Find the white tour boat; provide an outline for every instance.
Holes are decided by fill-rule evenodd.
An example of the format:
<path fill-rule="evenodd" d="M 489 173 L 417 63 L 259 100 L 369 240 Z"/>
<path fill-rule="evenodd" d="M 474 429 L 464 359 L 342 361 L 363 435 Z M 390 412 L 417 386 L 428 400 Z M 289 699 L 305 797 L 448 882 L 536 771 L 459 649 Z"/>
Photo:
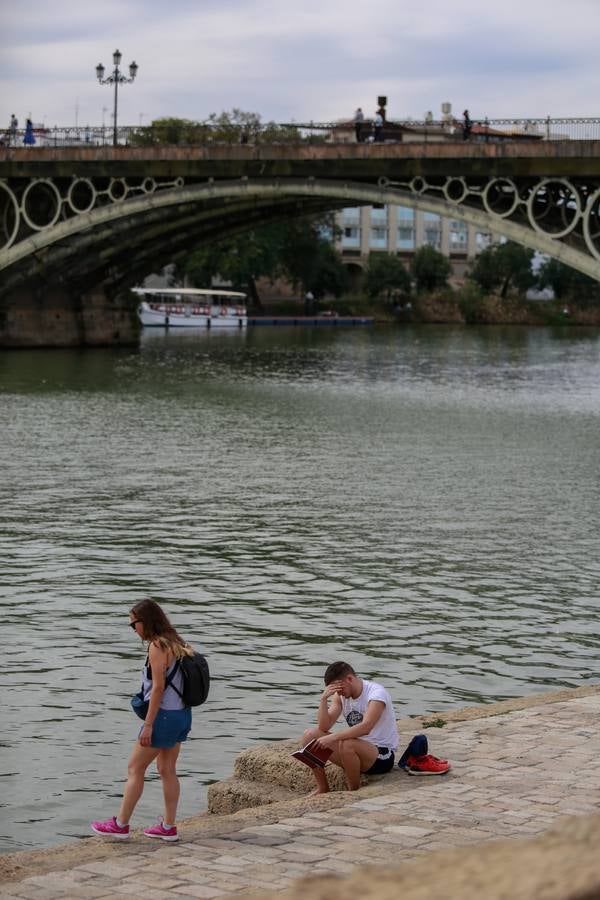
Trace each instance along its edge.
<path fill-rule="evenodd" d="M 146 327 L 202 327 L 206 328 L 221 327 L 243 327 L 247 325 L 246 295 L 240 292 L 214 289 L 174 288 L 133 288 L 134 292 L 142 297 L 138 312 L 141 323 Z"/>

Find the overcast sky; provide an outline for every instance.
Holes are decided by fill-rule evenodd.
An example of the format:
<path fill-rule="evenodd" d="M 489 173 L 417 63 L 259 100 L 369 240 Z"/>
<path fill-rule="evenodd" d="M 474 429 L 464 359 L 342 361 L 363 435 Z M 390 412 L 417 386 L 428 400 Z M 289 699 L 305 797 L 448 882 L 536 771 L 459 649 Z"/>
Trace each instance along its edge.
<path fill-rule="evenodd" d="M 202 120 L 211 113 L 236 108 L 260 113 L 264 121 L 327 121 L 351 115 L 358 104 L 372 115 L 378 94 L 387 94 L 389 118 L 422 117 L 430 109 L 437 119 L 442 101 L 449 101 L 458 117 L 467 105 L 473 118 L 539 116 L 600 116 L 600 0 L 371 0 L 359 4 L 348 0 L 75 0 L 5 0 L 0 5 L 0 128 L 14 111 L 21 125 L 30 113 L 35 123 L 75 125 L 111 123 L 113 90 L 96 82 L 95 67 L 101 61 L 110 72 L 114 48 L 122 50 L 124 71 L 133 59 L 140 65 L 137 80 L 119 90 L 119 123 L 137 125 L 165 115 Z"/>

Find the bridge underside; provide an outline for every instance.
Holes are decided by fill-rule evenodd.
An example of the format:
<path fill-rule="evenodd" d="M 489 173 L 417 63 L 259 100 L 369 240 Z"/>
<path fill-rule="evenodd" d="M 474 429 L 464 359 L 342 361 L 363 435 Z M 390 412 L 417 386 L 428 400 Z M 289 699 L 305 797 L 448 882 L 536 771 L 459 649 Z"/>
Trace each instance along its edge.
<path fill-rule="evenodd" d="M 250 228 L 295 217 L 356 205 L 393 204 L 417 208 L 468 222 L 481 230 L 500 234 L 550 256 L 600 280 L 600 147 L 578 149 L 584 160 L 573 157 L 572 146 L 558 163 L 555 145 L 551 156 L 517 158 L 486 150 L 457 159 L 447 159 L 438 150 L 433 156 L 391 148 L 374 159 L 352 145 L 350 160 L 338 154 L 325 160 L 319 147 L 293 165 L 278 152 L 262 160 L 242 158 L 246 148 L 233 148 L 236 158 L 216 167 L 215 160 L 168 161 L 119 159 L 73 161 L 81 173 L 67 176 L 46 161 L 23 157 L 0 165 L 0 208 L 0 283 L 5 308 L 25 297 L 39 305 L 46 294 L 63 295 L 84 313 L 91 296 L 102 297 L 105 311 L 112 303 L 121 310 L 120 338 L 129 305 L 127 289 L 158 268 L 201 245 Z M 576 173 L 561 176 L 559 170 Z"/>

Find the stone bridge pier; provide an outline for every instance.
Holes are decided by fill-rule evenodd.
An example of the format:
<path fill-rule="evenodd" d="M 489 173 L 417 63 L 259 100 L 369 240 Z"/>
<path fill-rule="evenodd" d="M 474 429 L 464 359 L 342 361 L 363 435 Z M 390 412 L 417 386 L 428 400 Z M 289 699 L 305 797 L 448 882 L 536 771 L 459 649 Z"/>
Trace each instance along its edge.
<path fill-rule="evenodd" d="M 128 295 L 110 298 L 101 285 L 82 291 L 75 290 L 67 286 L 54 285 L 44 286 L 22 286 L 3 296 L 0 301 L 0 347 L 47 347 L 102 346 L 127 344 L 136 345 L 139 340 L 140 327 L 136 311 L 137 302 Z"/>

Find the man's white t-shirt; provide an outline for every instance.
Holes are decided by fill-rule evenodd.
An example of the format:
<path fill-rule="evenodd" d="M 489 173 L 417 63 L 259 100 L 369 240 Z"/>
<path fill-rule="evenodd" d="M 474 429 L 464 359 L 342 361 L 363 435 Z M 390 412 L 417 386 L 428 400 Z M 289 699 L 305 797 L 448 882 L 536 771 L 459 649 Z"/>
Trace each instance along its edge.
<path fill-rule="evenodd" d="M 385 707 L 379 719 L 372 730 L 360 738 L 381 747 L 386 747 L 396 752 L 399 744 L 399 736 L 396 723 L 396 719 L 390 695 L 383 686 L 375 682 L 364 679 L 362 681 L 363 687 L 362 692 L 358 698 L 342 698 L 342 713 L 348 726 L 351 727 L 363 721 L 370 701 L 375 700 L 385 703 Z"/>

